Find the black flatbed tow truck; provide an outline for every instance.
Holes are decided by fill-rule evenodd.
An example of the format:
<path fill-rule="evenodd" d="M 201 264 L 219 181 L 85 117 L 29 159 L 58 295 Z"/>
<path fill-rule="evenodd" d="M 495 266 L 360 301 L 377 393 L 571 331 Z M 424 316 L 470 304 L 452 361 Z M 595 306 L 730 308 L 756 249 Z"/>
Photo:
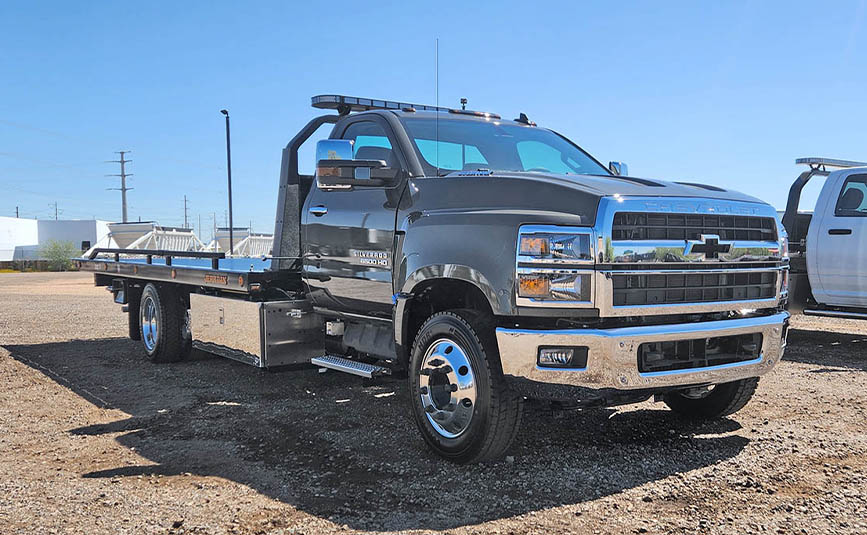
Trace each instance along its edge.
<path fill-rule="evenodd" d="M 524 399 L 531 398 L 575 406 L 610 406 L 656 399 L 693 418 L 712 418 L 734 413 L 749 401 L 761 376 L 771 371 L 783 354 L 788 319 L 785 234 L 773 208 L 758 199 L 719 187 L 634 177 L 617 161 L 605 166 L 567 138 L 530 121 L 525 114 L 508 121 L 496 114 L 338 95 L 313 96 L 313 106 L 330 112 L 312 119 L 283 149 L 272 256 L 264 258 L 228 258 L 222 253 L 99 248 L 77 262 L 129 312 L 129 332 L 153 362 L 174 362 L 186 358 L 195 343 L 200 348 L 262 368 L 308 364 L 370 378 L 405 370 L 413 418 L 428 447 L 444 458 L 460 463 L 485 461 L 503 456 L 518 431 Z M 299 173 L 298 148 L 323 124 L 334 125 L 329 139 L 317 142 L 316 175 Z"/>

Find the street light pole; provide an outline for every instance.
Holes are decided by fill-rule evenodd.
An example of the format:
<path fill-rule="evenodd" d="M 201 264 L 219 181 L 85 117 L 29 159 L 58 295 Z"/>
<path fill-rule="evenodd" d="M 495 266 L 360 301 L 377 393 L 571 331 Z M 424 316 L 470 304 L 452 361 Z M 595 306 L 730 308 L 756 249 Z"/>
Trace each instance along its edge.
<path fill-rule="evenodd" d="M 229 230 L 229 254 L 233 255 L 233 222 L 232 199 L 231 159 L 230 134 L 230 120 L 228 111 L 224 109 L 220 112 L 225 116 L 226 128 L 227 163 L 228 190 Z"/>

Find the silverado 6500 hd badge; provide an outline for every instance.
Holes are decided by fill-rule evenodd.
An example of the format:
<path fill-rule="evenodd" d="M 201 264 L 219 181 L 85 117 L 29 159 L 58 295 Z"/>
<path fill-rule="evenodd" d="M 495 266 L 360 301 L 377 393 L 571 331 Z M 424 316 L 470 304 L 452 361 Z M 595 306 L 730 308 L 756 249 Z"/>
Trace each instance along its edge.
<path fill-rule="evenodd" d="M 390 267 L 389 253 L 384 251 L 360 250 L 352 249 L 350 252 L 352 257 L 356 258 L 360 264 L 371 265 L 386 267 Z"/>

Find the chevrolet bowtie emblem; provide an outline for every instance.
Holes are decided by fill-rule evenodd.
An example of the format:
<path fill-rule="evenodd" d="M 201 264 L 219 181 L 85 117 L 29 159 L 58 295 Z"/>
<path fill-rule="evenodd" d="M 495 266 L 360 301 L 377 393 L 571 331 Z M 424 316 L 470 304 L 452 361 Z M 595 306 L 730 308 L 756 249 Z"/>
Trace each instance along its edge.
<path fill-rule="evenodd" d="M 719 253 L 728 253 L 731 249 L 731 243 L 721 243 L 718 235 L 701 235 L 699 240 L 687 240 L 684 250 L 684 256 L 688 256 L 692 253 L 699 253 L 704 254 L 705 259 L 719 259 Z"/>

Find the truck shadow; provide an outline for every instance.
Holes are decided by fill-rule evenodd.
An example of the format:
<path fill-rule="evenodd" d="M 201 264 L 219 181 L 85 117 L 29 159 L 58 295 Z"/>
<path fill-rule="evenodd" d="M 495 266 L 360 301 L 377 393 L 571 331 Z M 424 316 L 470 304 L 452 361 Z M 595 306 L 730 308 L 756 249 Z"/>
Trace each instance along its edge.
<path fill-rule="evenodd" d="M 867 371 L 867 334 L 833 332 L 829 331 L 820 331 L 791 328 L 788 335 L 788 345 L 783 360 L 815 365 L 843 368 L 854 370 Z M 842 370 L 824 369 L 815 372 L 829 372 Z"/>
<path fill-rule="evenodd" d="M 598 410 L 556 413 L 529 405 L 522 432 L 507 460 L 485 465 L 455 466 L 429 454 L 408 415 L 405 381 L 393 379 L 367 384 L 358 378 L 330 373 L 320 376 L 315 369 L 270 374 L 224 359 L 196 360 L 170 365 L 154 365 L 142 359 L 138 345 L 123 338 L 5 346 L 15 359 L 36 369 L 97 406 L 121 410 L 130 417 L 68 430 L 69 434 L 89 436 L 120 433 L 115 440 L 157 465 L 121 465 L 80 474 L 85 478 L 119 478 L 151 474 L 216 476 L 233 480 L 298 509 L 361 530 L 448 529 L 599 498 L 734 457 L 749 441 L 733 432 L 741 428 L 733 419 L 692 425 L 648 404 L 629 411 Z"/>

